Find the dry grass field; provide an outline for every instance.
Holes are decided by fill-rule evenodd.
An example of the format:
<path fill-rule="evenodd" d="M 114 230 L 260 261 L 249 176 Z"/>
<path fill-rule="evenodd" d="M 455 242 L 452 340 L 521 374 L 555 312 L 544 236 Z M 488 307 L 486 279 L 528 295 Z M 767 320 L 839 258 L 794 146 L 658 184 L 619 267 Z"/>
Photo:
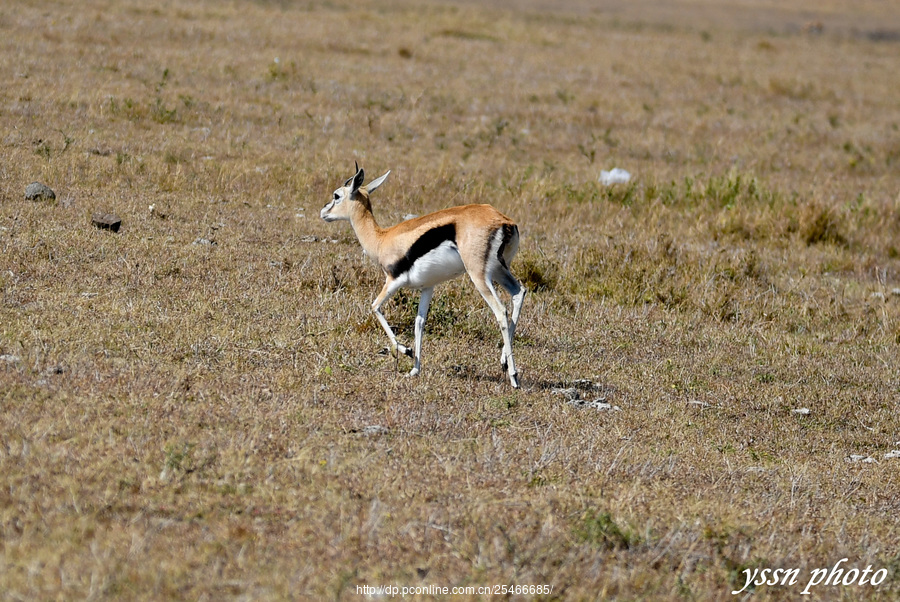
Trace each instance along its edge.
<path fill-rule="evenodd" d="M 900 11 L 892 2 L 721 0 L 418 2 L 408 1 L 16 0 L 0 5 L 0 437 L 0 600 L 144 599 L 380 599 L 357 587 L 553 585 L 551 595 L 458 595 L 441 599 L 752 599 L 892 600 L 900 596 L 900 457 L 900 301 Z M 514 392 L 500 370 L 497 324 L 469 281 L 439 286 L 426 329 L 422 376 L 406 378 L 411 362 L 382 353 L 388 341 L 368 309 L 383 280 L 345 223 L 325 224 L 317 214 L 356 162 L 372 177 L 394 170 L 372 201 L 381 225 L 456 204 L 488 201 L 519 222 L 523 245 L 511 268 L 529 288 L 515 349 L 523 388 Z M 800 595 L 813 573 L 847 558 L 841 569 L 882 571 L 878 585 L 819 585 Z M 417 297 L 408 292 L 390 302 L 385 315 L 410 342 Z M 746 569 L 798 569 L 796 583 L 743 588 Z M 119 233 L 94 228 L 90 216 L 101 210 L 122 217 Z M 56 190 L 56 201 L 25 200 L 25 187 L 36 180 Z M 604 187 L 597 176 L 615 166 L 633 173 L 630 183 Z M 617 407 L 605 410 L 571 404 L 561 390 Z"/>

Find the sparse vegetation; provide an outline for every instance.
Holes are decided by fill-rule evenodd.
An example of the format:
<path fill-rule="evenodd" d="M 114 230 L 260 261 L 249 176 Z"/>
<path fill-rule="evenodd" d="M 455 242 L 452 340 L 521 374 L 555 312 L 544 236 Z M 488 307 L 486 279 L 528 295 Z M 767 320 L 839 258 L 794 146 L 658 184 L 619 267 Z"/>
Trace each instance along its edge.
<path fill-rule="evenodd" d="M 885 568 L 891 576 L 879 587 L 818 589 L 820 599 L 894 600 L 898 596 L 900 460 L 884 455 L 900 446 L 900 244 L 896 80 L 900 18 L 888 3 L 831 2 L 814 32 L 803 28 L 819 5 L 801 0 L 707 11 L 717 2 L 621 2 L 614 12 L 577 0 L 553 4 L 384 1 L 307 3 L 203 0 L 152 7 L 137 1 L 13 3 L 0 7 L 0 303 L 0 597 L 12 599 L 358 599 L 356 585 L 554 584 L 552 599 L 724 599 L 742 585 L 745 568 L 792 567 L 806 575 L 846 557 L 849 566 Z M 423 377 L 406 379 L 407 359 L 392 357 L 368 308 L 382 281 L 346 226 L 322 223 L 317 212 L 358 162 L 372 173 L 394 170 L 373 207 L 382 225 L 454 204 L 490 202 L 519 223 L 523 243 L 511 269 L 529 286 L 515 351 L 524 389 L 512 393 L 500 370 L 495 319 L 463 278 L 437 289 L 425 341 Z M 385 309 L 408 344 L 418 300 L 403 292 Z M 618 410 L 579 409 L 553 390 L 581 381 L 583 399 L 604 398 Z M 53 187 L 56 202 L 24 201 L 23 190 L 33 180 Z M 795 598 L 801 588 L 759 585 L 754 600 Z M 598 171 L 619 166 L 635 176 L 626 184 L 601 186 Z M 122 217 L 118 234 L 90 225 L 97 210 Z"/>
<path fill-rule="evenodd" d="M 616 523 L 608 512 L 598 512 L 594 510 L 587 510 L 581 520 L 581 524 L 577 525 L 575 529 L 576 538 L 580 541 L 595 547 L 610 549 L 626 549 L 638 542 L 639 538 L 628 529 L 623 529 Z"/>

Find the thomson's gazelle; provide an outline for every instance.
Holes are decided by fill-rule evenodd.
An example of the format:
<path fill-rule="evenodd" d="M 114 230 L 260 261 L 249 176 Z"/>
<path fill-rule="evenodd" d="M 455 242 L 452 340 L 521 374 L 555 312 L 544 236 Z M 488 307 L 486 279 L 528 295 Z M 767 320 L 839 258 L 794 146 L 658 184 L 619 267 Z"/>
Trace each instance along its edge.
<path fill-rule="evenodd" d="M 372 305 L 375 315 L 388 336 L 394 351 L 414 357 L 414 366 L 409 374 L 413 377 L 420 372 L 423 329 L 435 285 L 467 273 L 493 312 L 500 326 L 503 339 L 501 366 L 508 374 L 512 386 L 518 388 L 518 377 L 513 358 L 512 344 L 526 291 L 509 270 L 509 264 L 519 248 L 518 225 L 488 204 L 458 206 L 415 218 L 385 229 L 379 227 L 372 213 L 369 195 L 384 182 L 390 171 L 363 187 L 364 170 L 357 167 L 357 173 L 333 193 L 333 198 L 321 211 L 321 217 L 327 221 L 348 220 L 367 255 L 375 260 L 385 273 L 386 282 Z M 415 326 L 414 353 L 399 343 L 381 311 L 382 305 L 401 288 L 419 289 L 421 296 Z M 495 280 L 512 296 L 512 316 L 508 319 L 506 307 L 494 287 Z"/>

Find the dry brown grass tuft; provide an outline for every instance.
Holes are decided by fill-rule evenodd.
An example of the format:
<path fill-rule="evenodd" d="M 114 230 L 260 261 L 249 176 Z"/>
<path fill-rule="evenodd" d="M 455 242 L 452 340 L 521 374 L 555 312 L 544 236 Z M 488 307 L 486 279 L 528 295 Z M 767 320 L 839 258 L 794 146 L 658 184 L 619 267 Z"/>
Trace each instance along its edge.
<path fill-rule="evenodd" d="M 896 599 L 900 588 L 898 459 L 884 456 L 900 446 L 898 347 L 900 343 L 900 202 L 896 174 L 900 120 L 896 94 L 898 14 L 886 3 L 609 2 L 428 2 L 72 2 L 51 3 L 22 1 L 0 7 L 0 133 L 0 591 L 6 599 L 357 598 L 357 585 L 553 584 L 553 599 L 723 599 L 742 586 L 746 568 L 799 568 L 803 584 L 754 588 L 762 600 L 798 596 L 811 572 L 847 557 L 849 567 L 886 569 L 881 586 L 819 586 L 819 599 Z M 394 172 L 373 202 L 383 225 L 453 204 L 489 201 L 519 222 L 523 243 L 513 268 L 530 288 L 516 346 L 524 390 L 510 391 L 497 365 L 499 334 L 490 313 L 464 279 L 439 288 L 427 328 L 422 377 L 407 380 L 368 310 L 381 281 L 348 228 L 319 221 L 318 211 L 357 161 L 372 173 Z M 417 297 L 404 293 L 387 310 L 389 320 L 410 338 Z M 37 179 L 57 191 L 54 203 L 23 200 L 24 188 Z M 114 212 L 124 220 L 118 235 L 90 226 L 93 212 Z M 635 174 L 630 183 L 603 188 L 598 173 L 617 165 Z M 573 405 L 560 388 L 619 407 L 604 411 Z"/>

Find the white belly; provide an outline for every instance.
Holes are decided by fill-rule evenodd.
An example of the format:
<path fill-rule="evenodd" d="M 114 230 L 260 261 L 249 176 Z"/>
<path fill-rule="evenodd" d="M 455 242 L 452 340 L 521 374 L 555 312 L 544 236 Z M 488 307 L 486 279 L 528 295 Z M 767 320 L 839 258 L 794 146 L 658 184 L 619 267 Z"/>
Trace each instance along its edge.
<path fill-rule="evenodd" d="M 456 244 L 450 241 L 445 241 L 437 247 L 419 258 L 406 273 L 404 286 L 415 289 L 431 288 L 440 283 L 454 278 L 465 273 L 465 267 L 458 251 Z"/>

